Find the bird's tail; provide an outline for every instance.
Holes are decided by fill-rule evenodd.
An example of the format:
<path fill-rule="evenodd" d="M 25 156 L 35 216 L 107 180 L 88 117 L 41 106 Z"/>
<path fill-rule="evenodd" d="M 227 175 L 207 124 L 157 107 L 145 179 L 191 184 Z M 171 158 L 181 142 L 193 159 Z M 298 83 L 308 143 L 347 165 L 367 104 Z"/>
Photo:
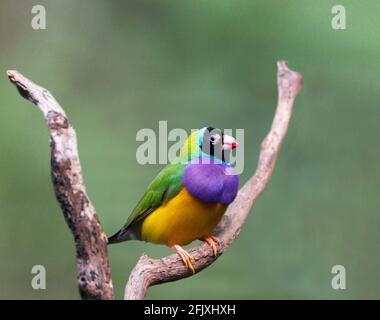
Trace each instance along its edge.
<path fill-rule="evenodd" d="M 121 229 L 113 235 L 108 238 L 108 244 L 118 243 L 129 239 L 127 232 L 128 230 L 123 228 Z"/>

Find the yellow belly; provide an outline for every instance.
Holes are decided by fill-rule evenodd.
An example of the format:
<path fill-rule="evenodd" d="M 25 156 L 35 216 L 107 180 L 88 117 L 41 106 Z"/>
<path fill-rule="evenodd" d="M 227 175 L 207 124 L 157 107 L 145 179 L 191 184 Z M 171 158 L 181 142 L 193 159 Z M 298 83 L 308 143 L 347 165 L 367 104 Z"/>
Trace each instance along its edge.
<path fill-rule="evenodd" d="M 218 203 L 212 204 L 206 204 L 195 198 L 184 188 L 176 196 L 169 201 L 158 208 L 146 217 L 142 224 L 141 231 L 141 236 L 142 240 L 154 243 L 165 244 L 171 247 L 175 244 L 180 245 L 185 245 L 197 239 L 211 235 L 213 230 L 221 219 L 226 209 L 226 205 Z"/>

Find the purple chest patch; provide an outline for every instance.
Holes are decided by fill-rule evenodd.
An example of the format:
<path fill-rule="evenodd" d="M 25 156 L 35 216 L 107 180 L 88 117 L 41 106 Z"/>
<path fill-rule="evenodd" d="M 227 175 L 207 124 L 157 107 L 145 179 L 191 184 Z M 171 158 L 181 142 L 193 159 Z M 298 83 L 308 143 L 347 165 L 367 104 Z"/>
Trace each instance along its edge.
<path fill-rule="evenodd" d="M 208 163 L 189 163 L 186 167 L 183 176 L 183 184 L 190 194 L 206 203 L 217 203 L 217 202 L 228 205 L 235 199 L 238 189 L 238 177 L 234 168 L 226 166 L 222 164 Z"/>

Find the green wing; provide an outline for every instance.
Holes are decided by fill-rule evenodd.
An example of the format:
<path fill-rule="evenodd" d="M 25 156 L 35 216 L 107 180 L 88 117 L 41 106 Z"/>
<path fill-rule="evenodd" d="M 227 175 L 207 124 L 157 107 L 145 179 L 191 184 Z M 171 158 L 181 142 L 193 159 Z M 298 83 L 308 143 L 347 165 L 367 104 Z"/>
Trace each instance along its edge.
<path fill-rule="evenodd" d="M 182 177 L 185 165 L 181 163 L 175 164 L 168 164 L 156 177 L 149 186 L 139 202 L 129 217 L 123 228 L 128 228 L 133 223 L 141 219 L 165 202 L 169 200 L 173 197 L 180 191 L 182 184 Z"/>
<path fill-rule="evenodd" d="M 173 164 L 170 164 L 163 168 L 148 187 L 144 194 L 130 215 L 127 221 L 122 229 L 114 235 L 108 239 L 109 243 L 114 243 L 126 240 L 124 237 L 128 228 L 145 217 L 152 212 L 163 203 L 174 197 L 180 190 L 182 186 L 182 176 L 186 165 L 182 163 L 177 163 Z"/>

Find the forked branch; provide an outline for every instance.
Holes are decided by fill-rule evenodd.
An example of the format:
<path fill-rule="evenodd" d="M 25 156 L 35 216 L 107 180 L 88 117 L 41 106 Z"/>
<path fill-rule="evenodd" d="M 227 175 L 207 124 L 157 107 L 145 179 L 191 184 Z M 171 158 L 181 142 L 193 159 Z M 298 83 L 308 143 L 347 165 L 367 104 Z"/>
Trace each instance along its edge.
<path fill-rule="evenodd" d="M 43 113 L 47 123 L 50 135 L 51 155 L 51 170 L 53 185 L 56 196 L 68 225 L 73 233 L 76 246 L 78 285 L 82 299 L 114 299 L 114 295 L 107 252 L 107 239 L 99 222 L 95 209 L 86 192 L 77 147 L 76 134 L 64 111 L 51 94 L 45 89 L 35 84 L 16 71 L 7 71 L 9 80 L 14 84 L 23 97 L 37 105 Z M 294 101 L 301 88 L 302 78 L 300 74 L 289 69 L 285 61 L 279 61 L 277 78 L 278 82 L 278 103 L 271 129 L 262 143 L 258 166 L 254 175 L 240 190 L 236 199 L 230 206 L 215 232 L 221 241 L 217 246 L 217 255 L 213 256 L 208 244 L 202 244 L 188 251 L 195 259 L 194 267 L 197 273 L 214 262 L 229 246 L 239 234 L 255 201 L 268 184 L 274 169 L 276 158 L 287 131 L 293 108 Z M 175 254 L 158 260 L 150 258 L 146 255 L 142 256 L 132 271 L 125 289 L 125 299 L 143 299 L 150 286 L 166 282 L 178 280 L 192 275 L 178 256 Z"/>

